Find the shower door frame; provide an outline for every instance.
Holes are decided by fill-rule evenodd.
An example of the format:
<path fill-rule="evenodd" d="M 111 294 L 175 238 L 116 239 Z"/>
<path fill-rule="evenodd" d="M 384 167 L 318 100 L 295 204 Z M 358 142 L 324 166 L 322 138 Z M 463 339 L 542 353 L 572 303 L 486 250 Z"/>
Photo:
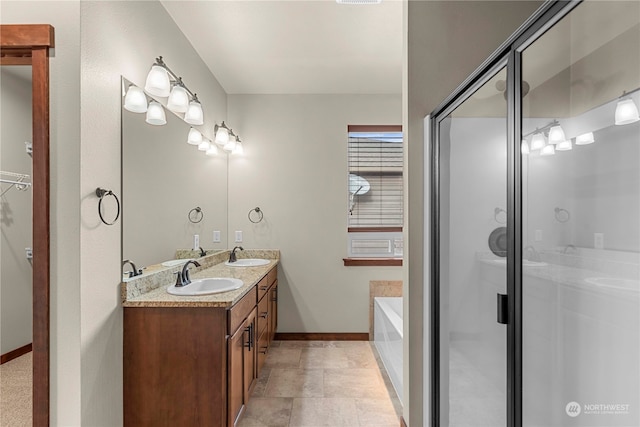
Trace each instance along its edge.
<path fill-rule="evenodd" d="M 439 124 L 506 64 L 507 76 L 506 84 L 507 102 L 507 320 L 506 389 L 507 427 L 522 427 L 522 375 L 523 312 L 522 307 L 522 161 L 520 152 L 522 135 L 522 108 L 521 89 L 522 71 L 521 62 L 522 52 L 578 5 L 583 0 L 556 0 L 546 2 L 449 96 L 430 115 L 429 133 L 431 142 L 429 147 L 430 171 L 429 199 L 431 223 L 429 244 L 429 294 L 430 298 L 429 315 L 429 353 L 430 357 L 429 376 L 429 390 L 430 400 L 429 427 L 440 427 L 440 361 L 440 176 L 440 151 Z"/>

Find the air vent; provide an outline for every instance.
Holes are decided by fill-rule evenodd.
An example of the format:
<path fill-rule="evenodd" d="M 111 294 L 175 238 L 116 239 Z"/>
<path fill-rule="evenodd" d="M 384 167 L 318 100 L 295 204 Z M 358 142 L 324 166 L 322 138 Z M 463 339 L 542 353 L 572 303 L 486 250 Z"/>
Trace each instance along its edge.
<path fill-rule="evenodd" d="M 375 4 L 379 4 L 383 1 L 381 0 L 336 0 L 336 3 L 341 4 L 358 5 Z"/>

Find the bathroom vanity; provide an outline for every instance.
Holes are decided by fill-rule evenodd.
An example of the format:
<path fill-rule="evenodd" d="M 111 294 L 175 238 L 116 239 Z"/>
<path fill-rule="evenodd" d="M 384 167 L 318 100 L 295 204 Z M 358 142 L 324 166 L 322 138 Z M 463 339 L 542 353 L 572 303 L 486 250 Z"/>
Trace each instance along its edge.
<path fill-rule="evenodd" d="M 166 285 L 135 295 L 123 289 L 124 324 L 124 426 L 235 426 L 241 416 L 263 366 L 277 327 L 277 259 L 272 259 L 266 266 L 241 268 L 225 266 L 221 263 L 205 266 L 191 275 L 196 278 L 213 277 L 233 277 L 241 279 L 245 284 L 239 289 L 229 292 L 193 297 L 183 297 L 166 294 Z"/>

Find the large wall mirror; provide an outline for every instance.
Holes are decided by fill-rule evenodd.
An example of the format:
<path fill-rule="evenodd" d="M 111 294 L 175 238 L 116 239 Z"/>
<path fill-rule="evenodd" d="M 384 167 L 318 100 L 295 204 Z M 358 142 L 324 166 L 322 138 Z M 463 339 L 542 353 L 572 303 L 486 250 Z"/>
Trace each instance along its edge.
<path fill-rule="evenodd" d="M 201 247 L 208 253 L 226 249 L 227 219 L 227 156 L 222 150 L 216 155 L 207 155 L 196 146 L 187 143 L 188 135 L 191 128 L 181 117 L 163 107 L 167 124 L 160 125 L 148 124 L 146 113 L 134 113 L 124 108 L 125 95 L 132 83 L 123 77 L 122 82 L 123 105 L 122 110 L 122 259 L 131 261 L 144 272 L 154 266 L 153 270 L 170 266 L 178 249 L 192 249 L 196 246 Z M 220 242 L 214 242 L 214 231 L 220 231 Z M 206 124 L 198 129 L 207 137 Z M 194 235 L 199 235 L 199 243 L 194 244 Z M 122 271 L 132 270 L 128 264 Z M 147 95 L 149 102 L 154 99 Z M 165 100 L 156 100 L 163 104 Z"/>

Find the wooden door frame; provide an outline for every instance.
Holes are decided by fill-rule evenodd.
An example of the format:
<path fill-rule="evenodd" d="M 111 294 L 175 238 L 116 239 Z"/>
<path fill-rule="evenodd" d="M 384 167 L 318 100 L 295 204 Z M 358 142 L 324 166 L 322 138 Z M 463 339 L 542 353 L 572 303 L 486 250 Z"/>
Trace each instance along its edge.
<path fill-rule="evenodd" d="M 50 267 L 50 183 L 49 76 L 49 49 L 54 47 L 54 29 L 51 25 L 37 24 L 35 25 L 0 25 L 0 65 L 32 65 L 32 137 L 33 149 L 32 158 L 33 170 L 32 174 L 33 246 L 33 398 L 33 427 L 49 426 L 50 400 Z"/>

